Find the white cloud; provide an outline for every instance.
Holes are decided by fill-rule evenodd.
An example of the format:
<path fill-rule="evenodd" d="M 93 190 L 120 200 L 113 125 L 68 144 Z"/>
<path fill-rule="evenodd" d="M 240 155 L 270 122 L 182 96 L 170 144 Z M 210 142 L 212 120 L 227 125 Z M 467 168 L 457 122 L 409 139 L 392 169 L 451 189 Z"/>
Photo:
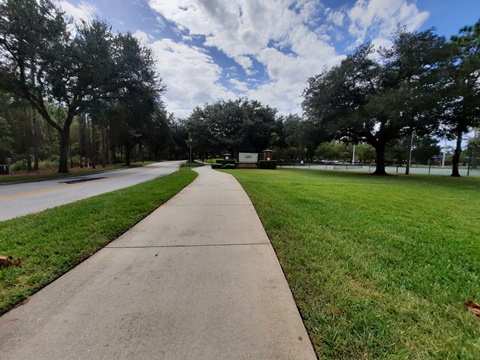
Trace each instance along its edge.
<path fill-rule="evenodd" d="M 240 65 L 248 76 L 256 75 L 253 60 L 257 61 L 264 66 L 269 78 L 264 84 L 248 91 L 248 95 L 272 106 L 284 109 L 292 108 L 292 103 L 298 108 L 302 91 L 308 78 L 321 71 L 324 66 L 331 66 L 338 63 L 342 57 L 337 54 L 334 48 L 325 41 L 329 37 L 323 33 L 317 34 L 314 30 L 310 30 L 309 26 L 318 22 L 318 0 L 297 0 L 294 8 L 289 8 L 291 0 L 274 0 L 267 2 L 259 0 L 234 0 L 230 1 L 210 0 L 179 0 L 175 2 L 168 2 L 161 0 L 149 0 L 150 6 L 167 19 L 172 21 L 192 35 L 201 35 L 205 37 L 204 45 L 217 48 Z M 233 77 L 230 82 L 237 90 L 246 91 L 246 82 L 241 83 Z M 343 14 L 332 14 L 332 21 L 340 22 Z M 275 48 L 290 50 L 288 55 Z"/>
<path fill-rule="evenodd" d="M 326 22 L 331 22 L 338 27 L 340 27 L 344 25 L 344 21 L 345 15 L 343 11 L 328 11 L 327 14 L 328 14 L 326 20 L 328 21 Z"/>
<path fill-rule="evenodd" d="M 379 37 L 388 38 L 397 27 L 405 25 L 408 31 L 417 30 L 426 21 L 429 16 L 428 12 L 421 12 L 414 3 L 408 3 L 407 0 L 391 0 L 387 1 L 381 0 L 358 0 L 353 8 L 348 11 L 348 16 L 351 22 L 348 30 L 351 35 L 357 38 L 356 44 L 366 41 L 367 34 L 373 31 Z"/>
<path fill-rule="evenodd" d="M 220 99 L 232 99 L 236 97 L 235 93 L 231 92 L 219 82 L 222 71 L 221 67 L 214 63 L 213 59 L 200 48 L 179 43 L 176 43 L 169 39 L 163 39 L 154 42 L 150 45 L 156 56 L 158 61 L 158 71 L 163 79 L 163 83 L 167 88 L 164 98 L 168 112 L 174 112 L 177 117 L 187 117 L 193 108 L 202 105 L 207 102 L 214 102 Z"/>
<path fill-rule="evenodd" d="M 242 66 L 245 71 L 246 71 L 247 75 L 252 75 L 253 73 L 254 72 L 250 70 L 253 65 L 253 63 L 250 57 L 241 55 L 239 56 L 235 56 L 234 58 L 238 64 Z"/>
<path fill-rule="evenodd" d="M 58 2 L 58 6 L 69 16 L 73 18 L 76 23 L 80 23 L 83 21 L 87 22 L 91 22 L 98 13 L 98 9 L 93 5 L 89 3 L 81 1 L 78 5 L 79 6 L 75 6 L 67 1 L 62 0 Z"/>
<path fill-rule="evenodd" d="M 245 92 L 248 91 L 248 84 L 245 82 L 240 81 L 235 79 L 230 79 L 229 81 L 235 88 L 236 89 L 241 92 Z"/>
<path fill-rule="evenodd" d="M 147 44 L 152 37 L 145 32 L 140 30 L 136 30 L 132 35 L 140 41 L 140 43 L 144 45 Z"/>
<path fill-rule="evenodd" d="M 281 40 L 292 26 L 299 21 L 298 17 L 288 9 L 289 0 L 273 0 L 267 3 L 259 0 L 234 0 L 230 1 L 208 0 L 180 0 L 173 2 L 161 0 L 150 0 L 149 3 L 151 7 L 166 18 L 185 28 L 193 35 L 205 35 L 205 45 L 218 48 L 231 58 L 239 59 L 241 65 L 245 67 L 245 58 L 241 56 L 256 54 L 262 49 L 268 46 L 270 40 Z"/>
<path fill-rule="evenodd" d="M 164 39 L 156 42 L 153 46 L 160 59 L 160 71 L 168 88 L 166 99 L 173 109 L 181 109 L 185 117 L 186 109 L 209 102 L 236 97 L 234 93 L 221 84 L 230 84 L 234 90 L 278 109 L 280 113 L 300 112 L 301 95 L 308 78 L 321 72 L 324 68 L 338 64 L 345 57 L 332 44 L 332 39 L 343 40 L 346 35 L 350 34 L 349 44 L 356 44 L 373 38 L 376 45 L 388 45 L 391 34 L 398 26 L 405 24 L 408 30 L 417 30 L 429 16 L 428 12 L 420 12 L 412 0 L 358 0 L 349 10 L 345 6 L 335 9 L 329 9 L 317 0 L 179 0 L 173 1 L 149 0 L 150 7 L 160 14 L 159 21 L 163 21 L 162 17 L 175 24 L 175 30 L 182 39 L 202 46 L 194 47 Z M 207 47 L 215 47 L 238 64 L 242 72 L 223 70 L 206 51 Z M 260 82 L 251 82 L 255 75 Z"/>

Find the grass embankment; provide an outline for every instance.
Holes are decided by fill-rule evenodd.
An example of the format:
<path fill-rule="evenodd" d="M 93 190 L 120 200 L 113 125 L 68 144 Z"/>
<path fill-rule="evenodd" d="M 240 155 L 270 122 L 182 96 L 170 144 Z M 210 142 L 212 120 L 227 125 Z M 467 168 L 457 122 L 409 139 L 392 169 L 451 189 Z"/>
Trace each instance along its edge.
<path fill-rule="evenodd" d="M 200 167 L 204 166 L 204 164 L 197 162 L 193 161 L 195 162 L 189 163 L 191 162 L 184 162 L 180 164 L 180 167 L 183 168 L 191 168 Z"/>
<path fill-rule="evenodd" d="M 480 302 L 480 179 L 425 176 L 406 176 L 374 177 L 367 174 L 298 170 L 257 171 L 247 170 L 230 171 L 240 182 L 254 203 L 281 262 L 318 355 L 322 359 L 480 359 L 480 319 L 465 309 L 465 300 Z"/>
<path fill-rule="evenodd" d="M 4 183 L 19 182 L 34 181 L 54 179 L 97 173 L 108 171 L 140 167 L 154 163 L 153 161 L 148 161 L 144 162 L 136 162 L 129 165 L 121 164 L 109 165 L 105 167 L 100 166 L 96 166 L 96 168 L 88 167 L 81 168 L 77 167 L 69 169 L 70 173 L 58 173 L 56 170 L 52 169 L 28 172 L 24 171 L 14 173 L 6 175 L 0 175 L 0 184 Z"/>
<path fill-rule="evenodd" d="M 22 265 L 18 267 L 0 268 L 0 314 L 5 312 L 88 257 L 133 226 L 195 179 L 196 173 L 188 169 L 182 169 L 174 173 L 134 186 L 54 208 L 35 214 L 0 222 L 0 254 L 22 258 Z"/>
<path fill-rule="evenodd" d="M 217 160 L 223 160 L 223 158 L 214 158 L 210 159 L 205 159 L 204 162 L 206 163 L 215 164 Z"/>

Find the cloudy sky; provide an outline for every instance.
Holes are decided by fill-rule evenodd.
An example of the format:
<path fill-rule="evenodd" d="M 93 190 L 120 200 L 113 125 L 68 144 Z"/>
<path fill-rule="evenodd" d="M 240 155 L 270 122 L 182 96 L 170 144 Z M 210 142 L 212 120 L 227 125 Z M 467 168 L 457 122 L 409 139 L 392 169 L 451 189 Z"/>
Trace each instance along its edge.
<path fill-rule="evenodd" d="M 187 117 L 194 107 L 217 101 L 242 97 L 259 100 L 264 104 L 278 109 L 280 114 L 301 113 L 301 95 L 308 78 L 338 63 L 359 44 L 365 41 L 372 41 L 378 45 L 388 46 L 391 33 L 400 25 L 410 30 L 422 30 L 432 27 L 437 28 L 437 33 L 448 38 L 465 25 L 473 25 L 480 17 L 480 0 L 252 0 L 63 0 L 57 2 L 66 13 L 77 20 L 88 20 L 96 17 L 107 20 L 111 24 L 114 31 L 131 32 L 145 44 L 151 46 L 158 60 L 158 70 L 167 88 L 164 98 L 168 111 L 174 113 L 176 117 Z"/>

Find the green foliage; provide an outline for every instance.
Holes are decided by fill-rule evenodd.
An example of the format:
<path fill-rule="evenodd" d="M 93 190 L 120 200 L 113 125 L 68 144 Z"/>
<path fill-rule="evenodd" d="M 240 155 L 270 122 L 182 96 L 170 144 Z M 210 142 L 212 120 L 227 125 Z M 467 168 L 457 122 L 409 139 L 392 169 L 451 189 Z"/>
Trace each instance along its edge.
<path fill-rule="evenodd" d="M 324 133 L 337 140 L 348 139 L 354 143 L 363 142 L 372 145 L 376 151 L 377 168 L 374 174 L 385 175 L 385 147 L 388 142 L 405 136 L 413 130 L 427 134 L 437 127 L 441 109 L 438 104 L 442 98 L 440 91 L 445 84 L 445 80 L 440 71 L 441 65 L 448 60 L 449 53 L 446 49 L 445 39 L 436 35 L 432 29 L 422 32 L 413 32 L 399 31 L 394 37 L 391 49 L 380 49 L 374 58 L 375 48 L 369 43 L 360 46 L 340 64 L 308 80 L 308 86 L 304 92 L 303 109 L 310 120 L 318 124 Z"/>
<path fill-rule="evenodd" d="M 360 160 L 362 162 L 374 162 L 376 154 L 375 155 L 375 150 L 372 146 L 368 144 L 363 143 L 356 145 L 355 156 L 355 158 Z"/>
<path fill-rule="evenodd" d="M 35 214 L 0 222 L 0 253 L 22 258 L 22 267 L 0 268 L 0 313 L 4 313 L 36 291 L 66 272 L 133 226 L 177 193 L 198 175 L 189 169 L 182 169 L 177 172 L 142 184 L 54 208 Z"/>
<path fill-rule="evenodd" d="M 297 115 L 288 115 L 283 122 L 283 132 L 285 139 L 285 145 L 283 150 L 277 151 L 279 154 L 284 153 L 283 157 L 300 156 L 302 155 L 308 158 L 312 158 L 320 141 L 324 140 L 321 131 L 321 129 L 312 122 L 304 119 Z"/>
<path fill-rule="evenodd" d="M 258 164 L 258 168 L 261 169 L 276 169 L 277 164 L 276 160 L 259 160 Z"/>
<path fill-rule="evenodd" d="M 325 142 L 319 145 L 315 152 L 315 155 L 323 159 L 335 159 L 342 160 L 351 159 L 353 149 L 353 145 L 348 145 L 342 142 L 338 141 L 334 141 L 330 142 Z"/>
<path fill-rule="evenodd" d="M 412 143 L 412 161 L 422 164 L 427 164 L 432 157 L 440 154 L 440 148 L 438 145 L 438 140 L 427 137 L 421 137 L 414 135 Z M 405 164 L 408 160 L 408 151 L 412 137 L 406 137 L 404 138 L 395 140 L 388 144 L 386 148 L 386 159 L 397 164 Z"/>
<path fill-rule="evenodd" d="M 193 147 L 196 151 L 204 153 L 209 152 L 214 152 L 219 153 L 228 149 L 232 154 L 241 151 L 254 151 L 259 152 L 265 149 L 269 144 L 271 135 L 275 126 L 275 120 L 276 110 L 264 105 L 257 101 L 251 100 L 238 99 L 236 100 L 222 101 L 212 104 L 205 104 L 203 108 L 197 107 L 185 122 L 186 128 L 193 141 Z"/>
<path fill-rule="evenodd" d="M 214 158 L 212 159 L 205 159 L 204 162 L 212 164 L 213 163 L 217 163 L 218 160 L 223 160 L 220 158 Z"/>
<path fill-rule="evenodd" d="M 479 301 L 480 248 L 478 244 L 480 229 L 476 224 L 478 217 L 478 200 L 480 196 L 480 179 L 412 175 L 408 176 L 374 177 L 364 174 L 282 169 L 275 172 L 275 176 L 266 171 L 237 170 L 232 173 L 240 182 L 252 200 L 278 256 L 299 308 L 318 356 L 324 359 L 480 359 L 480 330 L 478 318 L 464 308 L 464 300 Z"/>
<path fill-rule="evenodd" d="M 216 163 L 212 163 L 211 168 L 214 169 L 222 169 L 223 167 L 223 165 L 221 164 Z"/>
<path fill-rule="evenodd" d="M 236 167 L 235 163 L 231 164 L 233 163 L 227 163 L 229 164 L 224 164 L 222 165 L 222 169 L 235 169 Z"/>
<path fill-rule="evenodd" d="M 442 126 L 439 132 L 442 136 L 446 136 L 450 138 L 456 138 L 456 145 L 452 160 L 452 176 L 459 177 L 459 164 L 462 151 L 462 141 L 464 134 L 468 133 L 470 127 L 480 125 L 480 119 L 480 20 L 472 26 L 467 26 L 461 29 L 458 36 L 453 36 L 451 40 L 451 44 L 454 53 L 449 64 L 444 67 L 446 77 L 448 81 L 446 88 L 443 92 L 443 98 L 442 105 L 444 108 Z"/>
<path fill-rule="evenodd" d="M 19 171 L 23 171 L 27 170 L 27 162 L 24 160 L 20 161 L 18 161 L 10 165 L 10 173 L 13 173 Z"/>
<path fill-rule="evenodd" d="M 67 172 L 70 141 L 70 132 L 75 116 L 87 112 L 96 119 L 101 118 L 105 129 L 115 129 L 112 139 L 117 141 L 120 136 L 126 149 L 127 161 L 132 146 L 147 137 L 158 140 L 160 124 L 166 116 L 162 105 L 159 101 L 164 88 L 160 85 L 161 81 L 155 74 L 156 67 L 152 51 L 146 47 L 142 46 L 138 40 L 130 34 L 113 34 L 110 27 L 106 22 L 96 19 L 88 23 L 84 22 L 73 32 L 69 30 L 65 16 L 52 1 L 18 0 L 6 0 L 0 4 L 0 36 L 0 53 L 2 60 L 0 67 L 0 88 L 17 97 L 25 100 L 60 134 L 59 151 L 59 172 Z M 120 108 L 118 113 L 124 116 L 110 117 L 110 125 L 105 122 L 105 106 L 113 103 Z M 60 111 L 51 112 L 51 103 L 60 104 L 69 104 Z"/>
<path fill-rule="evenodd" d="M 0 117 L 0 164 L 4 164 L 4 158 L 7 157 L 11 157 L 13 153 L 12 148 L 13 140 L 10 127 L 8 123 L 4 118 Z"/>

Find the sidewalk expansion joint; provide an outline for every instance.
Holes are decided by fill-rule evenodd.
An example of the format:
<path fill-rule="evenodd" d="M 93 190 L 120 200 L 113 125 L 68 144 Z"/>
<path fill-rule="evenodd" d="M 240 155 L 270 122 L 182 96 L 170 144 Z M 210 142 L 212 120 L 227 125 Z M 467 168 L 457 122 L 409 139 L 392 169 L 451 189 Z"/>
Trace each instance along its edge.
<path fill-rule="evenodd" d="M 165 245 L 143 246 L 107 246 L 104 248 L 117 249 L 132 249 L 155 248 L 173 248 L 196 247 L 214 247 L 237 246 L 241 246 L 264 245 L 270 245 L 270 243 L 268 242 L 263 242 L 261 243 L 249 243 L 227 244 L 203 244 L 197 245 L 193 244 L 187 245 L 189 244 L 181 245 Z"/>
<path fill-rule="evenodd" d="M 182 207 L 186 206 L 195 207 L 201 207 L 228 206 L 254 206 L 250 203 L 238 204 L 195 204 L 171 204 L 165 203 L 165 204 L 161 206 L 172 206 L 170 207 L 177 206 Z"/>

